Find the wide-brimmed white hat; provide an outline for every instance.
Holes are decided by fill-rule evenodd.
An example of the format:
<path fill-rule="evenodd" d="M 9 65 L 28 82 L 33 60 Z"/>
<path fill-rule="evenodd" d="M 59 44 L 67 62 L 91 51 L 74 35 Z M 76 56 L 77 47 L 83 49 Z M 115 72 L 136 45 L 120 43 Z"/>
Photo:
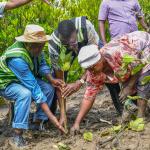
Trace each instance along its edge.
<path fill-rule="evenodd" d="M 42 43 L 50 40 L 50 36 L 45 34 L 44 28 L 38 25 L 30 24 L 31 25 L 27 25 L 25 29 L 24 34 L 21 36 L 16 37 L 15 39 L 18 41 L 32 43 Z"/>
<path fill-rule="evenodd" d="M 101 55 L 98 49 L 98 46 L 96 45 L 90 45 L 82 47 L 78 55 L 78 61 L 81 66 L 81 67 L 85 68 L 85 69 L 90 67 L 95 64 L 101 59 Z"/>

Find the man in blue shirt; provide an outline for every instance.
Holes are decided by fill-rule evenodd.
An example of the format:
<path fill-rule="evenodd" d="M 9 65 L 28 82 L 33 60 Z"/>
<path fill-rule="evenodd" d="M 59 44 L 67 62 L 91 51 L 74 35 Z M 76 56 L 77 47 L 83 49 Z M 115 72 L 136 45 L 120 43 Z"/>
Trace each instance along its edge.
<path fill-rule="evenodd" d="M 0 58 L 0 95 L 11 101 L 15 101 L 14 108 L 14 116 L 12 126 L 14 129 L 14 135 L 11 141 L 11 143 L 15 144 L 16 146 L 21 147 L 27 145 L 22 136 L 22 134 L 24 129 L 28 129 L 28 122 L 30 106 L 32 99 L 36 103 L 37 107 L 37 111 L 34 116 L 35 121 L 47 120 L 49 119 L 60 131 L 64 132 L 64 128 L 60 124 L 57 119 L 53 114 L 50 109 L 53 102 L 54 91 L 54 87 L 61 88 L 63 84 L 62 80 L 57 79 L 53 79 L 50 74 L 50 70 L 45 61 L 44 56 L 41 52 L 45 44 L 50 38 L 50 37 L 46 35 L 43 28 L 37 25 L 27 25 L 23 35 L 15 38 L 17 41 L 5 51 L 5 52 Z M 48 80 L 48 84 L 40 78 L 44 76 Z"/>

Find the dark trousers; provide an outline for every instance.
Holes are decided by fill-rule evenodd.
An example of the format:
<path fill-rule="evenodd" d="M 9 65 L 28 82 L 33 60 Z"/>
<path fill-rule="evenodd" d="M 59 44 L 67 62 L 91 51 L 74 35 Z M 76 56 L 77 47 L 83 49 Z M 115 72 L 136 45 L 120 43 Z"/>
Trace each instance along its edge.
<path fill-rule="evenodd" d="M 120 87 L 118 83 L 116 84 L 107 84 L 109 83 L 105 84 L 109 90 L 112 100 L 116 110 L 119 114 L 120 115 L 121 115 L 123 110 L 123 106 L 119 99 Z"/>

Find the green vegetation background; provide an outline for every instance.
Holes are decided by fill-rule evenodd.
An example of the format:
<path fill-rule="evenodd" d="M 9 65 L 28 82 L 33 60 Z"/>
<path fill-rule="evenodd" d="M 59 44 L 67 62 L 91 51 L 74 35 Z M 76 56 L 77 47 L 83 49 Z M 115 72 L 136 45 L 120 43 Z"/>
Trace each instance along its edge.
<path fill-rule="evenodd" d="M 55 7 L 52 7 L 44 3 L 40 0 L 36 0 L 27 5 L 19 8 L 12 11 L 9 11 L 6 13 L 4 18 L 0 19 L 0 53 L 1 53 L 9 46 L 14 42 L 14 37 L 15 37 L 23 33 L 24 27 L 28 24 L 38 24 L 42 26 L 46 29 L 47 34 L 51 34 L 61 20 L 67 19 L 79 16 L 87 16 L 90 21 L 94 24 L 97 31 L 98 31 L 98 16 L 99 6 L 101 2 L 101 0 L 61 0 L 60 4 L 58 6 L 58 4 L 54 2 Z M 148 13 L 150 16 L 150 4 L 149 0 L 139 0 L 141 6 L 146 16 L 148 17 Z M 108 29 L 107 31 L 107 38 L 109 39 Z"/>
<path fill-rule="evenodd" d="M 79 16 L 87 16 L 90 21 L 94 24 L 97 31 L 98 31 L 98 16 L 99 6 L 101 2 L 101 0 L 61 0 L 60 3 L 54 2 L 53 1 L 54 7 L 48 5 L 41 2 L 41 0 L 37 0 L 30 3 L 30 4 L 6 13 L 4 18 L 0 19 L 0 54 L 9 46 L 14 42 L 14 37 L 15 37 L 22 34 L 24 30 L 24 27 L 28 24 L 38 24 L 42 26 L 46 29 L 47 34 L 51 34 L 57 27 L 58 23 L 62 20 L 71 18 Z M 146 19 L 150 26 L 150 4 L 149 0 L 139 0 L 141 6 L 146 16 Z M 109 33 L 107 28 L 107 38 L 109 41 Z M 48 56 L 47 54 L 47 62 L 50 62 Z M 48 51 L 46 47 L 45 50 L 48 55 Z"/>

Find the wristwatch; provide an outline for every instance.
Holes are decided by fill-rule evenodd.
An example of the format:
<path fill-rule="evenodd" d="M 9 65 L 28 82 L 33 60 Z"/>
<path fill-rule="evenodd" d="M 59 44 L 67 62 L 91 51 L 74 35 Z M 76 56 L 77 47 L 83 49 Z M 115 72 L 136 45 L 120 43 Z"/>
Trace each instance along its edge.
<path fill-rule="evenodd" d="M 78 80 L 83 84 L 86 82 L 82 79 Z"/>

